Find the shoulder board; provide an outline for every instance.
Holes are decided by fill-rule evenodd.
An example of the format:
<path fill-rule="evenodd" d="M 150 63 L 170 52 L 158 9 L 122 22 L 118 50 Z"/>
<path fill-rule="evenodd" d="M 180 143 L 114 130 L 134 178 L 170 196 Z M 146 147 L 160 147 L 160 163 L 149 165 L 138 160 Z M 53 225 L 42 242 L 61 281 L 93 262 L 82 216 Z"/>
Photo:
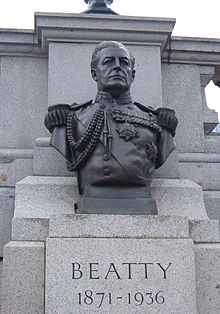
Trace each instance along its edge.
<path fill-rule="evenodd" d="M 135 105 L 142 110 L 146 112 L 150 112 L 156 115 L 157 115 L 156 109 L 150 106 L 146 106 L 137 102 L 134 102 L 134 106 Z"/>
<path fill-rule="evenodd" d="M 76 110 L 87 107 L 88 105 L 92 104 L 92 100 L 89 101 L 81 104 L 79 104 L 75 103 L 71 104 L 71 109 Z"/>

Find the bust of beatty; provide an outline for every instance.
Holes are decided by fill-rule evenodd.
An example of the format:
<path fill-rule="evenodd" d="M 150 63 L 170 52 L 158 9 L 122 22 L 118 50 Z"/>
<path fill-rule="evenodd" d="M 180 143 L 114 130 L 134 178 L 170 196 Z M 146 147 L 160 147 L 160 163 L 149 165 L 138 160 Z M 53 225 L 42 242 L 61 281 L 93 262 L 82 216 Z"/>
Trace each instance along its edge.
<path fill-rule="evenodd" d="M 77 172 L 79 189 L 82 199 L 80 213 L 99 213 L 98 209 L 91 209 L 101 205 L 100 213 L 121 213 L 127 214 L 136 213 L 157 214 L 155 202 L 151 199 L 150 186 L 155 168 L 162 166 L 175 147 L 173 139 L 178 122 L 173 110 L 166 108 L 153 109 L 142 104 L 132 101 L 130 94 L 130 88 L 135 78 L 135 58 L 123 44 L 112 41 L 104 41 L 97 45 L 93 53 L 91 63 L 91 74 L 97 85 L 97 94 L 94 99 L 81 104 L 56 104 L 49 107 L 45 120 L 46 127 L 52 133 L 51 140 L 51 145 L 57 149 L 67 160 L 68 170 Z M 136 209 L 130 210 L 128 204 L 132 204 L 132 200 Z M 140 204 L 143 199 L 143 206 Z"/>

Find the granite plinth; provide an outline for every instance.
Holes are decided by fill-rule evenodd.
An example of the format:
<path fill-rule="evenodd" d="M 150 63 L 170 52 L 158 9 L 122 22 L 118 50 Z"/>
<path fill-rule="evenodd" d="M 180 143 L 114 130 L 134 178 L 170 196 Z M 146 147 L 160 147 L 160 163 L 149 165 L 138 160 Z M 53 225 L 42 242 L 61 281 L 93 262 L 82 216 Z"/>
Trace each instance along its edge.
<path fill-rule="evenodd" d="M 219 313 L 220 305 L 220 252 L 220 243 L 213 243 L 211 244 L 199 244 L 195 245 L 195 252 L 196 274 L 197 296 L 197 310 L 199 314 L 215 314 Z"/>
<path fill-rule="evenodd" d="M 188 218 L 183 217 L 140 215 L 79 215 L 54 215 L 50 217 L 49 230 L 49 237 L 72 238 L 80 237 L 87 238 L 110 238 L 114 237 L 127 238 L 182 238 L 189 238 Z"/>
<path fill-rule="evenodd" d="M 134 313 L 144 313 L 148 311 L 152 314 L 167 313 L 183 314 L 187 313 L 196 314 L 195 289 L 194 256 L 192 242 L 187 239 L 141 239 L 103 238 L 95 239 L 73 238 L 48 238 L 46 246 L 46 281 L 45 314 L 58 314 L 69 313 L 73 314 L 88 313 L 104 313 L 109 314 Z"/>
<path fill-rule="evenodd" d="M 73 214 L 75 211 L 74 204 L 79 203 L 79 196 L 77 184 L 77 179 L 74 177 L 51 177 L 35 176 L 31 177 L 28 177 L 16 184 L 15 218 L 48 218 L 54 214 Z M 205 208 L 203 196 L 201 187 L 194 183 L 188 180 L 166 179 L 154 179 L 152 183 L 152 197 L 156 202 L 159 215 L 163 215 L 186 216 L 190 219 L 195 219 L 202 220 L 208 218 Z"/>
<path fill-rule="evenodd" d="M 142 313 L 149 310 L 151 314 L 161 313 L 170 313 L 181 314 L 189 312 L 195 314 L 195 283 L 193 242 L 189 238 L 188 218 L 182 217 L 174 217 L 138 215 L 55 215 L 50 217 L 49 234 L 46 244 L 46 285 L 45 314 L 78 313 L 121 313 L 122 309 L 124 313 Z M 92 297 L 91 305 L 87 304 L 87 295 Z"/>
<path fill-rule="evenodd" d="M 74 204 L 78 202 L 78 190 L 76 180 L 76 178 L 68 177 L 54 177 L 32 176 L 33 177 L 28 177 L 16 184 L 15 214 L 15 218 L 49 218 L 49 216 L 53 214 L 70 213 L 74 213 Z"/>
<path fill-rule="evenodd" d="M 202 188 L 198 185 L 188 180 L 162 179 L 155 179 L 152 183 L 152 196 L 156 201 L 159 215 L 165 215 L 186 216 L 190 219 L 194 220 L 203 220 L 208 218 L 205 207 Z"/>
<path fill-rule="evenodd" d="M 43 242 L 24 242 L 21 241 L 17 242 L 11 242 L 4 247 L 3 276 L 3 285 L 2 308 L 2 314 L 44 314 L 44 255 L 45 255 Z"/>
<path fill-rule="evenodd" d="M 49 219 L 45 218 L 13 218 L 12 223 L 12 240 L 15 241 L 45 241 L 48 235 L 49 229 Z"/>
<path fill-rule="evenodd" d="M 189 223 L 189 228 L 190 238 L 191 238 L 197 243 L 201 242 L 204 243 L 213 243 L 218 242 L 220 241 L 219 228 L 219 221 L 217 220 L 190 220 Z"/>

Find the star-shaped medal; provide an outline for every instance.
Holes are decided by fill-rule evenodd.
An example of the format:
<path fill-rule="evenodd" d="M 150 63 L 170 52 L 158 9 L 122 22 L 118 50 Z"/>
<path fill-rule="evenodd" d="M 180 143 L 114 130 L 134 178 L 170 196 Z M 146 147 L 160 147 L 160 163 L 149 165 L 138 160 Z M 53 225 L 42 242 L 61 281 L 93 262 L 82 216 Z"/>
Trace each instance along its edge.
<path fill-rule="evenodd" d="M 138 131 L 136 127 L 135 128 L 132 124 L 126 123 L 124 123 L 122 124 L 116 128 L 116 130 L 119 134 L 119 137 L 123 138 L 127 141 L 132 140 L 130 139 L 137 138 L 139 136 L 138 133 Z"/>

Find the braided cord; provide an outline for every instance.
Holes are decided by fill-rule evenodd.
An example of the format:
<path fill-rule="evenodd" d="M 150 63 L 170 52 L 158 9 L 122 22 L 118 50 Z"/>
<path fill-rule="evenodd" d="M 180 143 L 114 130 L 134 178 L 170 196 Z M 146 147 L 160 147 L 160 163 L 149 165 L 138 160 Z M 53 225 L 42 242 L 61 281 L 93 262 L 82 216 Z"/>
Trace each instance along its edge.
<path fill-rule="evenodd" d="M 67 138 L 71 146 L 74 146 L 74 140 L 72 126 L 72 122 L 74 114 L 74 112 L 69 112 L 68 116 L 67 117 L 67 127 L 66 125 Z"/>
<path fill-rule="evenodd" d="M 80 150 L 82 150 L 87 146 L 90 141 L 92 135 L 97 127 L 97 125 L 99 121 L 103 115 L 103 110 L 101 109 L 97 109 L 89 125 L 86 130 L 85 134 L 75 143 L 74 148 L 74 149 L 82 151 Z"/>
<path fill-rule="evenodd" d="M 68 165 L 68 170 L 73 171 L 78 170 L 83 164 L 90 156 L 95 147 L 98 142 L 100 135 L 101 134 L 104 122 L 104 111 L 101 109 L 97 109 L 94 115 L 92 120 L 89 125 L 83 137 L 76 143 L 72 142 L 75 153 L 80 152 L 78 151 L 84 149 L 73 163 Z M 73 138 L 73 134 L 71 134 L 70 139 Z M 72 126 L 71 128 L 71 133 L 72 131 Z M 71 121 L 72 123 L 72 119 L 71 117 Z"/>

